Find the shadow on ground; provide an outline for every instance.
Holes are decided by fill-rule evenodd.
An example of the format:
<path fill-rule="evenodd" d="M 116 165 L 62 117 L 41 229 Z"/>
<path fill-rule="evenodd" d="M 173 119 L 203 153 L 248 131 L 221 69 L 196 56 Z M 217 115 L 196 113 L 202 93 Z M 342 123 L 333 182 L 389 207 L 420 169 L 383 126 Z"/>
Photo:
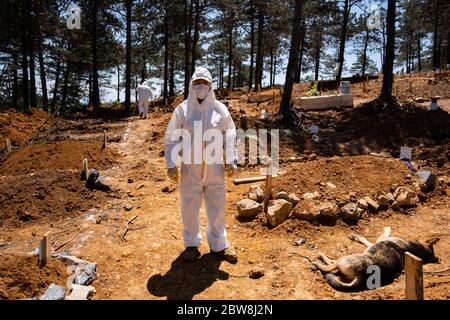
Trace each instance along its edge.
<path fill-rule="evenodd" d="M 212 285 L 216 280 L 227 280 L 229 277 L 229 273 L 219 270 L 221 263 L 220 259 L 208 253 L 203 255 L 197 260 L 193 262 L 185 262 L 180 255 L 177 259 L 172 262 L 170 270 L 164 275 L 158 274 L 151 276 L 147 283 L 147 287 L 150 294 L 160 297 L 167 297 L 168 300 L 190 300 L 196 295 L 202 292 Z"/>

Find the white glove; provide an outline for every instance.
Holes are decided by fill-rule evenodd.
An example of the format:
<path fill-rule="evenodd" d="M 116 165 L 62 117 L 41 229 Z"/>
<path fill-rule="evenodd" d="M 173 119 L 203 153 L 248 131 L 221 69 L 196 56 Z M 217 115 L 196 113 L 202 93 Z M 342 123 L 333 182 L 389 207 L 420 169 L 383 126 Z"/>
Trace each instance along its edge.
<path fill-rule="evenodd" d="M 179 175 L 176 165 L 175 167 L 167 169 L 167 174 L 170 180 L 176 183 L 178 183 L 179 179 Z"/>
<path fill-rule="evenodd" d="M 237 171 L 237 166 L 234 164 L 227 164 L 225 170 L 226 168 L 226 175 L 229 177 L 231 177 L 235 175 Z"/>

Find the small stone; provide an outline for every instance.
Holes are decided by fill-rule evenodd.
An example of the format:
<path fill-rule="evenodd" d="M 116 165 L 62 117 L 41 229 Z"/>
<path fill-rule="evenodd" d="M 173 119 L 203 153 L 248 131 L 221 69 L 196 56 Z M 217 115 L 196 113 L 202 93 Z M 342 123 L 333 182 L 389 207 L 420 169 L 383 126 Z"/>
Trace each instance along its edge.
<path fill-rule="evenodd" d="M 134 179 L 130 178 L 128 178 L 128 183 L 133 183 L 134 181 Z"/>
<path fill-rule="evenodd" d="M 55 285 L 57 284 L 52 283 L 45 292 L 39 299 L 40 300 L 64 300 L 65 296 L 65 288 L 61 286 Z"/>
<path fill-rule="evenodd" d="M 238 213 L 236 217 L 239 218 L 243 218 L 247 219 L 249 218 L 253 218 L 259 213 L 263 210 L 263 205 L 257 202 L 250 199 L 242 199 L 237 203 L 237 207 Z"/>
<path fill-rule="evenodd" d="M 387 207 L 389 204 L 389 199 L 386 195 L 382 195 L 382 194 L 378 196 L 376 200 L 379 205 L 379 206 L 383 207 Z"/>
<path fill-rule="evenodd" d="M 250 199 L 254 201 L 260 202 L 264 201 L 265 196 L 264 193 L 264 192 L 259 185 L 255 185 L 257 186 L 251 186 L 248 194 Z"/>
<path fill-rule="evenodd" d="M 320 197 L 320 193 L 316 191 L 312 192 L 314 193 L 307 193 L 303 194 L 303 199 L 307 200 L 311 200 L 318 199 Z"/>
<path fill-rule="evenodd" d="M 249 273 L 249 277 L 252 279 L 258 279 L 264 276 L 265 275 L 265 271 L 260 267 L 256 266 L 252 268 Z"/>
<path fill-rule="evenodd" d="M 397 202 L 399 206 L 414 206 L 418 204 L 419 200 L 417 194 L 410 189 L 406 187 L 399 187 L 394 193 L 393 195 Z"/>
<path fill-rule="evenodd" d="M 293 206 L 294 205 L 290 202 L 282 199 L 278 199 L 272 201 L 268 208 L 268 215 L 267 213 L 269 223 L 274 227 L 278 226 L 280 224 L 287 219 L 291 210 Z"/>
<path fill-rule="evenodd" d="M 400 209 L 400 207 L 397 201 L 395 201 L 391 204 L 391 208 L 395 211 L 401 210 Z"/>
<path fill-rule="evenodd" d="M 295 206 L 299 201 L 300 203 L 300 200 L 298 196 L 294 193 L 290 193 L 287 200 L 293 204 Z"/>
<path fill-rule="evenodd" d="M 308 160 L 313 161 L 311 160 L 316 160 L 317 159 L 317 155 L 315 153 L 311 153 L 313 154 L 308 155 Z"/>
<path fill-rule="evenodd" d="M 348 203 L 348 204 L 342 207 L 341 210 L 341 216 L 343 220 L 350 223 L 354 223 L 358 221 L 360 219 L 361 215 L 361 211 L 363 211 L 363 209 L 357 207 L 355 203 Z"/>
<path fill-rule="evenodd" d="M 337 188 L 335 184 L 334 186 L 334 184 L 330 182 L 326 182 L 326 187 L 330 189 L 332 189 L 332 190 Z"/>
<path fill-rule="evenodd" d="M 371 198 L 367 196 L 363 198 L 366 202 L 367 202 L 368 206 L 369 209 L 374 211 L 378 211 L 379 207 L 379 204 Z"/>
<path fill-rule="evenodd" d="M 66 296 L 65 300 L 88 300 L 89 297 L 96 292 L 95 288 L 92 286 L 85 286 L 76 284 L 72 284 L 71 287 L 71 293 L 67 298 Z"/>
<path fill-rule="evenodd" d="M 126 211 L 131 211 L 133 209 L 133 205 L 129 204 L 126 204 L 124 207 Z"/>
<path fill-rule="evenodd" d="M 88 262 L 88 263 L 79 264 L 76 268 L 75 271 L 75 275 L 73 283 L 85 286 L 83 285 L 88 285 L 92 283 L 95 279 L 96 277 L 96 263 L 92 263 Z"/>
<path fill-rule="evenodd" d="M 274 199 L 281 199 L 289 201 L 289 197 L 287 193 L 283 191 L 279 192 L 274 196 Z"/>
<path fill-rule="evenodd" d="M 405 178 L 407 180 L 411 180 L 412 178 L 411 174 L 407 174 Z"/>
<path fill-rule="evenodd" d="M 99 176 L 101 177 L 98 177 L 94 184 L 94 189 L 96 189 L 102 191 L 107 192 L 111 191 L 111 187 L 107 178 L 108 177 Z"/>
<path fill-rule="evenodd" d="M 369 206 L 366 200 L 364 199 L 359 199 L 356 204 L 358 208 L 360 208 L 366 210 L 367 210 Z"/>
<path fill-rule="evenodd" d="M 166 187 L 163 187 L 162 192 L 165 193 L 171 193 L 175 191 L 177 189 L 174 187 L 168 186 L 164 186 Z"/>
<path fill-rule="evenodd" d="M 391 205 L 392 205 L 393 202 L 395 202 L 395 199 L 392 193 L 388 193 L 387 195 L 386 193 L 386 196 L 388 200 L 388 204 Z"/>
<path fill-rule="evenodd" d="M 24 222 L 33 220 L 33 215 L 27 211 L 25 211 L 21 209 L 17 209 L 16 213 L 20 221 L 24 221 Z"/>

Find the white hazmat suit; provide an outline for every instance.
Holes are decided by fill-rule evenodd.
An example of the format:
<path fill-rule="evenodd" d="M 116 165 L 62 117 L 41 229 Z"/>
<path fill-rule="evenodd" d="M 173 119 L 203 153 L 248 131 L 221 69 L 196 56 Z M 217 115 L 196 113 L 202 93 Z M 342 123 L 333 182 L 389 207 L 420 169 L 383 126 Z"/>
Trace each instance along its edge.
<path fill-rule="evenodd" d="M 149 101 L 153 100 L 154 96 L 154 95 L 151 89 L 148 85 L 147 81 L 144 81 L 142 84 L 137 87 L 138 96 L 139 104 L 138 102 L 139 112 L 142 117 L 147 118 L 148 112 Z"/>
<path fill-rule="evenodd" d="M 185 129 L 191 137 L 191 156 L 185 158 L 184 153 L 181 163 L 180 190 L 182 219 L 184 227 L 183 235 L 185 247 L 199 247 L 202 240 L 200 225 L 199 212 L 203 198 L 205 202 L 205 208 L 208 220 L 206 229 L 207 241 L 212 252 L 219 252 L 229 247 L 225 225 L 225 213 L 226 197 L 223 155 L 219 163 L 205 160 L 205 138 L 202 142 L 201 154 L 193 155 L 196 151 L 194 146 L 195 142 L 194 132 L 198 133 L 200 123 L 202 137 L 207 137 L 203 134 L 209 129 L 217 129 L 222 136 L 223 140 L 221 144 L 222 152 L 225 145 L 226 161 L 227 165 L 236 162 L 237 154 L 235 145 L 236 133 L 235 125 L 225 105 L 216 100 L 213 88 L 211 75 L 207 69 L 198 67 L 195 72 L 190 82 L 188 99 L 179 105 L 173 113 L 165 133 L 165 155 L 168 168 L 176 168 L 176 161 L 172 155 L 176 145 L 180 144 L 180 140 L 172 138 L 174 133 L 177 129 Z M 204 79 L 210 82 L 209 91 L 199 86 L 194 87 L 193 82 L 198 79 Z M 187 160 L 200 156 L 201 163 Z M 201 104 L 198 100 L 202 96 L 206 96 Z"/>

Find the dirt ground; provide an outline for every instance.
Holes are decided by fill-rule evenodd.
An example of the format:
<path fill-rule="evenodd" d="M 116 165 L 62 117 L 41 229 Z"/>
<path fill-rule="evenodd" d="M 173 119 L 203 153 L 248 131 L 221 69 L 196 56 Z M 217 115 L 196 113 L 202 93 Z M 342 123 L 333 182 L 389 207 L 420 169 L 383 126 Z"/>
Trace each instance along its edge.
<path fill-rule="evenodd" d="M 235 265 L 220 261 L 209 253 L 206 242 L 201 246 L 202 257 L 194 263 L 184 263 L 180 257 L 183 247 L 178 187 L 167 180 L 163 153 L 163 134 L 171 114 L 170 110 L 155 109 L 146 121 L 133 117 L 109 123 L 89 122 L 85 120 L 58 121 L 55 130 L 48 126 L 31 147 L 18 150 L 0 164 L 0 213 L 0 256 L 22 255 L 35 249 L 43 234 L 52 230 L 52 244 L 56 247 L 75 236 L 73 240 L 61 248 L 81 258 L 98 264 L 98 277 L 93 283 L 97 292 L 92 299 L 405 299 L 405 283 L 404 274 L 391 284 L 376 290 L 353 293 L 340 293 L 331 288 L 303 256 L 316 259 L 320 251 L 332 258 L 364 251 L 363 247 L 347 238 L 352 232 L 374 240 L 389 225 L 394 235 L 410 239 L 424 239 L 437 235 L 442 239 L 434 246 L 441 263 L 424 265 L 425 298 L 449 300 L 450 296 L 450 273 L 428 273 L 450 267 L 450 186 L 442 184 L 434 191 L 423 195 L 420 205 L 412 209 L 364 215 L 357 225 L 348 225 L 339 220 L 335 225 L 325 226 L 291 218 L 276 228 L 266 228 L 261 213 L 254 221 L 242 222 L 235 218 L 236 202 L 246 196 L 250 185 L 235 185 L 227 178 L 227 228 L 230 241 L 238 252 L 239 262 Z M 305 114 L 305 127 L 281 133 L 282 174 L 274 180 L 276 191 L 294 192 L 298 195 L 316 191 L 320 193 L 318 201 L 344 198 L 353 192 L 358 197 L 389 191 L 393 185 L 412 185 L 411 173 L 404 163 L 396 159 L 399 146 L 406 144 L 414 148 L 413 164 L 417 168 L 429 167 L 441 177 L 450 176 L 449 153 L 450 149 L 449 116 L 445 111 L 432 115 L 419 107 L 407 105 L 383 113 L 377 118 L 362 109 L 331 111 Z M 257 103 L 240 94 L 227 102 L 237 125 L 241 126 L 240 109 L 245 109 L 250 125 L 260 128 L 270 127 L 272 123 L 260 120 L 261 110 L 275 111 L 280 99 L 279 89 L 266 93 L 268 101 Z M 97 161 L 100 174 L 112 178 L 113 192 L 88 191 L 79 179 L 81 159 L 88 156 L 87 149 Z M 33 291 L 20 288 L 22 269 L 14 270 L 10 263 L 2 264 L 0 279 L 15 279 L 17 286 L 0 287 L 0 298 L 29 298 L 36 294 L 40 287 L 32 285 Z M 324 130 L 320 142 L 315 143 L 307 133 L 310 124 L 319 122 Z M 260 166 L 239 168 L 238 178 L 259 175 Z M 115 137 L 106 151 L 98 148 L 106 124 L 109 136 Z M 265 276 L 256 280 L 249 278 L 248 272 L 257 265 L 265 269 Z M 124 241 L 120 240 L 128 220 L 138 215 Z M 74 152 L 65 164 L 58 152 Z M 203 207 L 201 211 L 202 231 L 204 236 L 206 216 Z M 299 247 L 292 244 L 302 236 L 307 241 Z M 329 181 L 337 187 L 331 191 L 323 185 Z M 16 212 L 19 208 L 30 213 L 32 218 L 22 212 Z M 371 154 L 385 152 L 387 158 Z M 393 126 L 398 130 L 386 131 Z"/>

